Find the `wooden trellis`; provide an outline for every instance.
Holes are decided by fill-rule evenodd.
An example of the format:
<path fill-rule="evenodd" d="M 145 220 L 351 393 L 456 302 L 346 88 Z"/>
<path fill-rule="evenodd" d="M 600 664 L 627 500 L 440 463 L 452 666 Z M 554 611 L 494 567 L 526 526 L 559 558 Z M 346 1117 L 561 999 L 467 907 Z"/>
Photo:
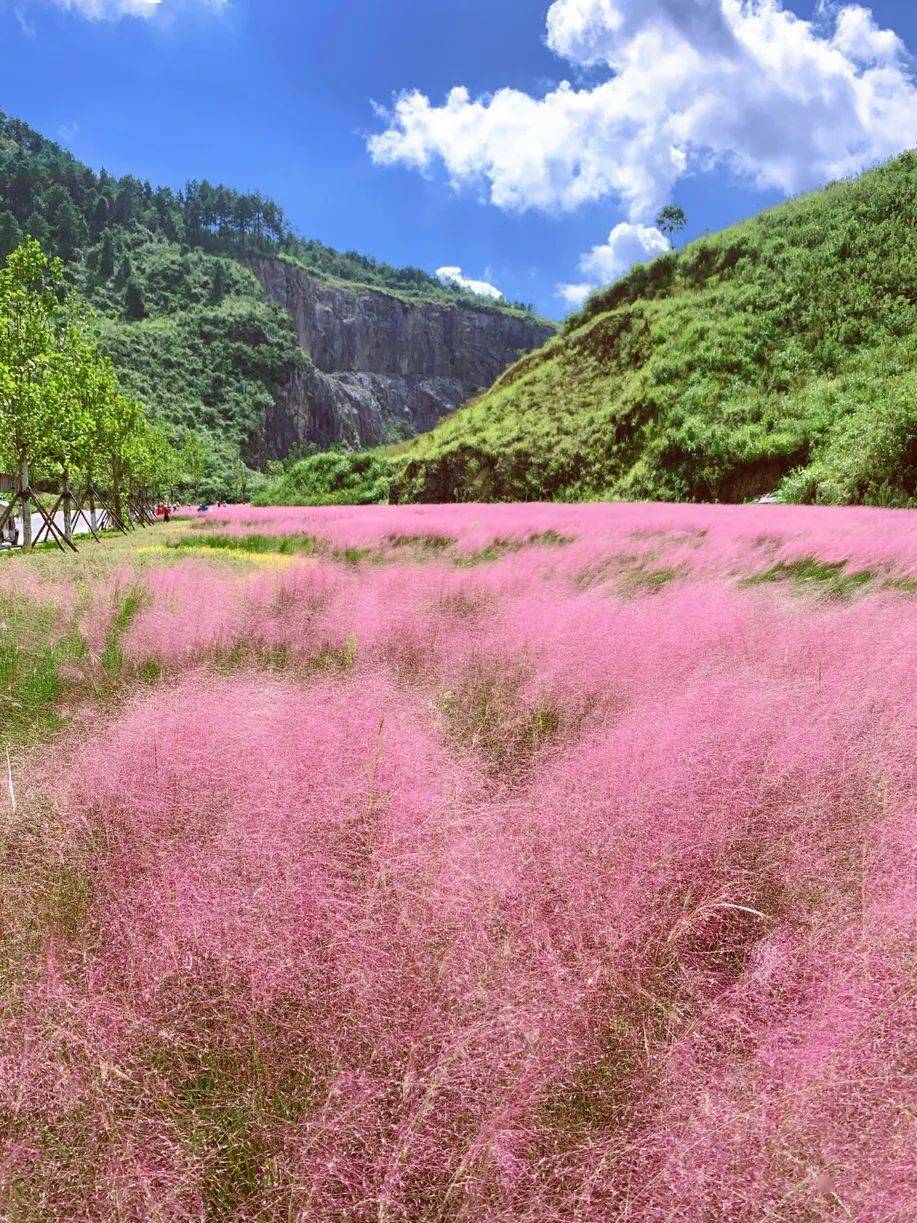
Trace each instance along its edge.
<path fill-rule="evenodd" d="M 32 546 L 45 541 L 52 541 L 62 550 L 78 551 L 75 543 L 58 526 L 54 519 L 63 506 L 65 514 L 69 512 L 71 528 L 82 520 L 94 540 L 99 543 L 101 531 L 110 528 L 126 533 L 134 528 L 134 520 L 144 527 L 155 522 L 144 497 L 132 492 L 125 497 L 126 513 L 118 513 L 111 502 L 92 481 L 88 482 L 79 495 L 75 495 L 68 485 L 60 492 L 49 511 L 34 489 L 24 484 L 21 478 L 0 472 L 0 495 L 8 497 L 7 503 L 0 513 L 0 536 L 11 517 L 16 516 L 19 509 L 24 517 L 31 514 L 33 505 L 42 522 L 32 542 Z"/>

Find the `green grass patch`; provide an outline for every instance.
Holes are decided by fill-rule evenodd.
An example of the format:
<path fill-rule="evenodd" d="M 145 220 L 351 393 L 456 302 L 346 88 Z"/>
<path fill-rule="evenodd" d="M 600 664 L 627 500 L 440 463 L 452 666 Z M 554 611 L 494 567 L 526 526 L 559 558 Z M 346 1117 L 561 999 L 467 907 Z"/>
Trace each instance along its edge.
<path fill-rule="evenodd" d="M 411 549 L 424 554 L 439 554 L 454 546 L 456 539 L 444 536 L 429 534 L 390 534 L 386 539 L 386 543 L 393 548 Z"/>
<path fill-rule="evenodd" d="M 123 638 L 140 609 L 145 605 L 148 596 L 142 587 L 137 586 L 129 590 L 120 597 L 108 631 L 106 645 L 101 657 L 101 661 L 104 671 L 110 676 L 119 675 L 123 668 Z"/>
<path fill-rule="evenodd" d="M 315 1105 L 316 1085 L 311 1071 L 312 1053 L 299 1037 L 289 1037 L 281 1017 L 264 1016 L 263 1030 L 240 1044 L 229 1044 L 215 1031 L 205 1047 L 165 1045 L 151 1054 L 170 1090 L 161 1103 L 163 1114 L 174 1124 L 202 1172 L 201 1186 L 207 1220 L 273 1217 L 279 1201 L 275 1162 L 288 1127 L 302 1120 Z"/>
<path fill-rule="evenodd" d="M 538 533 L 533 533 L 522 539 L 498 539 L 476 552 L 455 554 L 454 563 L 459 566 L 466 567 L 494 562 L 520 551 L 527 546 L 564 546 L 573 542 L 573 538 L 551 529 Z"/>
<path fill-rule="evenodd" d="M 319 540 L 308 534 L 274 535 L 255 533 L 240 535 L 214 533 L 201 538 L 183 536 L 167 543 L 167 547 L 174 549 L 209 549 L 249 554 L 316 555 L 324 550 Z"/>
<path fill-rule="evenodd" d="M 67 663 L 85 658 L 85 644 L 76 633 L 59 634 L 56 608 L 41 605 L 27 598 L 6 596 L 0 604 L 0 743 L 6 746 L 28 742 L 35 737 L 54 732 L 65 723 L 57 708 L 62 689 L 61 668 Z"/>
<path fill-rule="evenodd" d="M 771 583 L 791 583 L 801 589 L 819 592 L 827 597 L 839 599 L 851 598 L 876 578 L 875 572 L 868 570 L 847 571 L 847 561 L 832 562 L 822 561 L 812 555 L 791 561 L 781 561 L 759 573 L 743 580 L 742 586 L 754 586 Z"/>
<path fill-rule="evenodd" d="M 661 554 L 657 549 L 643 555 L 632 553 L 621 553 L 590 566 L 580 573 L 576 581 L 577 590 L 586 590 L 606 584 L 616 589 L 620 594 L 632 596 L 657 593 L 667 585 L 687 574 L 687 568 L 683 565 L 674 566 L 657 564 Z"/>

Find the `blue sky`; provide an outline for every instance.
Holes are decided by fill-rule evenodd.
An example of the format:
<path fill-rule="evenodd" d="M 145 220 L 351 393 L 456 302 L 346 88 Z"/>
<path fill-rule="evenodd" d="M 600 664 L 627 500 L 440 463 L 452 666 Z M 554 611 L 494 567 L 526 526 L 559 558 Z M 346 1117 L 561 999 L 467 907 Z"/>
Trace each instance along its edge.
<path fill-rule="evenodd" d="M 914 62 L 901 45 L 917 51 L 917 4 L 912 0 L 874 0 L 870 10 L 815 0 L 762 0 L 756 18 L 739 27 L 732 0 L 475 0 L 154 0 L 0 0 L 0 109 L 23 118 L 92 165 L 177 187 L 191 176 L 272 194 L 302 234 L 401 264 L 457 267 L 556 317 L 589 285 L 617 275 L 628 260 L 659 243 L 651 224 L 660 200 L 681 203 L 689 217 L 688 237 L 721 227 L 801 189 L 917 142 Z M 468 91 L 443 106 L 448 92 L 458 86 Z M 395 108 L 396 94 L 420 91 Z M 815 22 L 801 28 L 790 14 Z"/>

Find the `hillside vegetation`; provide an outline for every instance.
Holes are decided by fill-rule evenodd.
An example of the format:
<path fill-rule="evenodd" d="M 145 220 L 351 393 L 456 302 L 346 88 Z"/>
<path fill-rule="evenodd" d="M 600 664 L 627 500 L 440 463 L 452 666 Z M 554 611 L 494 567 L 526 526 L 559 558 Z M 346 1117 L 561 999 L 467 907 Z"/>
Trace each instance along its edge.
<path fill-rule="evenodd" d="M 388 502 L 390 490 L 390 470 L 386 459 L 377 451 L 349 452 L 327 451 L 306 457 L 292 464 L 254 497 L 253 501 L 256 506 L 284 505 L 291 506 L 348 505 L 382 504 Z"/>
<path fill-rule="evenodd" d="M 204 181 L 191 181 L 180 191 L 156 187 L 132 177 L 97 173 L 23 122 L 0 113 L 0 264 L 26 237 L 35 237 L 47 253 L 63 259 L 71 285 L 95 308 L 100 346 L 114 360 L 124 390 L 142 400 L 179 443 L 194 429 L 207 451 L 207 471 L 199 491 L 210 497 L 240 495 L 248 482 L 242 460 L 258 465 L 262 457 L 261 420 L 294 366 L 303 360 L 288 316 L 280 306 L 267 302 L 255 277 L 238 260 L 254 253 L 282 258 L 325 278 L 368 286 L 409 300 L 467 304 L 481 310 L 518 312 L 528 309 L 520 304 L 495 303 L 448 286 L 419 268 L 395 268 L 355 252 L 342 252 L 294 233 L 279 205 L 257 193 L 245 193 Z"/>
<path fill-rule="evenodd" d="M 403 501 L 634 499 L 740 501 L 775 491 L 785 501 L 913 505 L 917 492 L 917 154 L 911 152 L 855 180 L 837 183 L 637 268 L 619 282 L 595 295 L 565 325 L 563 334 L 509 369 L 486 395 L 449 417 L 394 458 L 394 497 Z"/>

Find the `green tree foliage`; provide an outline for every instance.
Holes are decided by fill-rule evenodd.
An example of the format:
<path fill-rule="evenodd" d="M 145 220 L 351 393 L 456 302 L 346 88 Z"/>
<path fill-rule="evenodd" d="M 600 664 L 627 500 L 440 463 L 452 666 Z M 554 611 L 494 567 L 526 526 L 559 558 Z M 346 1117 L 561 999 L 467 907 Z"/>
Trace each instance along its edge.
<path fill-rule="evenodd" d="M 55 338 L 55 359 L 51 368 L 48 390 L 54 415 L 54 426 L 49 435 L 45 455 L 46 464 L 58 471 L 63 481 L 68 482 L 72 472 L 85 469 L 93 463 L 94 424 L 104 398 L 102 363 L 90 338 L 83 319 L 75 312 Z"/>
<path fill-rule="evenodd" d="M 166 432 L 150 423 L 140 402 L 120 392 L 111 362 L 99 353 L 88 314 L 64 288 L 62 261 L 48 257 L 34 239 L 29 239 L 10 254 L 0 269 L 0 463 L 21 478 L 25 488 L 43 477 L 68 487 L 74 474 L 94 481 L 101 473 L 105 478 L 119 512 L 125 488 L 157 491 L 177 482 L 179 457 Z"/>
<path fill-rule="evenodd" d="M 374 451 L 350 452 L 327 451 L 308 457 L 294 464 L 253 498 L 255 505 L 310 505 L 337 504 L 356 505 L 385 503 L 389 501 L 391 465 L 384 455 Z"/>
<path fill-rule="evenodd" d="M 402 455 L 394 495 L 403 500 L 645 499 L 738 502 L 774 492 L 788 500 L 914 505 L 917 420 L 917 153 L 911 152 L 855 180 L 841 182 L 663 256 L 596 294 L 566 322 L 563 334 L 507 371 L 489 392 L 410 444 Z"/>
<path fill-rule="evenodd" d="M 663 206 L 656 218 L 655 225 L 663 234 L 670 238 L 676 234 L 684 230 L 687 224 L 687 218 L 683 209 L 679 205 L 670 205 Z"/>
<path fill-rule="evenodd" d="M 125 315 L 128 319 L 140 320 L 146 317 L 146 309 L 139 283 L 135 278 L 131 277 L 127 281 L 125 287 Z"/>
<path fill-rule="evenodd" d="M 37 465 L 46 457 L 55 426 L 53 390 L 58 352 L 56 325 L 60 312 L 59 293 L 62 273 L 60 261 L 48 259 L 36 241 L 29 240 L 10 255 L 0 273 L 0 456 L 7 470 L 17 473 Z"/>
<path fill-rule="evenodd" d="M 105 229 L 95 264 L 95 268 L 99 280 L 103 282 L 108 280 L 114 275 L 115 259 L 114 239 L 112 230 Z"/>
<path fill-rule="evenodd" d="M 90 232 L 93 239 L 98 240 L 108 229 L 110 217 L 110 205 L 108 197 L 103 194 L 99 194 L 95 198 L 90 217 Z"/>
<path fill-rule="evenodd" d="M 51 230 L 54 246 L 64 261 L 71 261 L 88 240 L 89 232 L 85 219 L 69 200 L 63 200 L 53 213 Z"/>
<path fill-rule="evenodd" d="M 8 211 L 0 211 L 0 260 L 5 259 L 21 243 L 22 233 L 19 224 L 14 215 Z"/>
<path fill-rule="evenodd" d="M 43 250 L 48 251 L 52 250 L 51 232 L 47 221 L 41 213 L 35 212 L 30 215 L 25 226 L 25 233 L 39 243 Z"/>

